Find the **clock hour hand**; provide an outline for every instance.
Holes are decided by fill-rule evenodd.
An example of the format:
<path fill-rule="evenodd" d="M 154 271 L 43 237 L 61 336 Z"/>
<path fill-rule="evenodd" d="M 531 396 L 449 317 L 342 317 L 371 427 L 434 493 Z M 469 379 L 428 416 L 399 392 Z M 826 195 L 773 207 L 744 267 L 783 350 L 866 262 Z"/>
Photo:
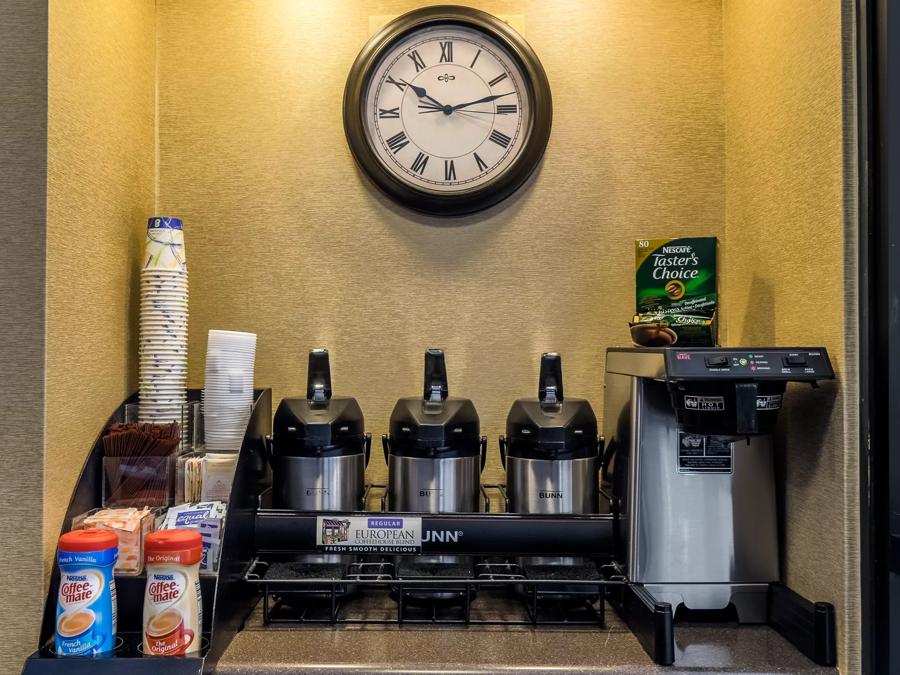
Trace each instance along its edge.
<path fill-rule="evenodd" d="M 404 84 L 414 91 L 417 97 L 427 99 L 436 105 L 443 109 L 445 107 L 449 108 L 449 106 L 446 106 L 427 94 L 427 90 L 425 88 L 414 85 L 405 81 L 406 80 L 401 79 L 400 82 Z"/>
<path fill-rule="evenodd" d="M 508 93 L 497 95 L 493 95 L 489 96 L 473 101 L 452 106 L 452 112 L 463 108 L 481 103 L 491 102 L 500 98 L 515 93 L 513 92 L 506 92 Z"/>

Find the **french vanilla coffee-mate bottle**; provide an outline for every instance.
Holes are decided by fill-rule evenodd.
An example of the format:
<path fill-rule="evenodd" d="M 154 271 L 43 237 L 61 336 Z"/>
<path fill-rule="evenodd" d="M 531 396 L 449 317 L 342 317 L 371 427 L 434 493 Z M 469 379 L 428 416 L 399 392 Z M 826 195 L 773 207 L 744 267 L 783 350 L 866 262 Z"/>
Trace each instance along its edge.
<path fill-rule="evenodd" d="M 61 536 L 58 545 L 57 561 L 60 569 L 60 579 L 56 617 L 55 650 L 57 656 L 82 656 L 111 655 L 115 648 L 117 613 L 115 583 L 113 572 L 118 552 L 118 536 L 109 530 L 88 529 L 72 531 Z"/>
<path fill-rule="evenodd" d="M 148 534 L 144 543 L 144 550 L 147 576 L 143 615 L 143 650 L 145 655 L 164 656 L 179 656 L 199 651 L 200 647 L 202 624 L 202 609 L 199 567 L 202 556 L 202 542 L 200 533 L 193 530 L 165 530 Z"/>

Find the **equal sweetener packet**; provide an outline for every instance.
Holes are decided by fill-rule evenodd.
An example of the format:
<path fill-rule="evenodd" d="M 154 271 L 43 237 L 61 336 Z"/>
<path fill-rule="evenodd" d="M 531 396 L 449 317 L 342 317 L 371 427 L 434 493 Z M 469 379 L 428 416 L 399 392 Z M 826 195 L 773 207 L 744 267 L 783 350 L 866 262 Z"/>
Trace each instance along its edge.
<path fill-rule="evenodd" d="M 226 509 L 225 503 L 219 502 L 203 502 L 196 504 L 185 504 L 170 508 L 166 516 L 165 529 L 173 529 L 191 527 L 202 521 L 219 520 L 225 517 Z"/>

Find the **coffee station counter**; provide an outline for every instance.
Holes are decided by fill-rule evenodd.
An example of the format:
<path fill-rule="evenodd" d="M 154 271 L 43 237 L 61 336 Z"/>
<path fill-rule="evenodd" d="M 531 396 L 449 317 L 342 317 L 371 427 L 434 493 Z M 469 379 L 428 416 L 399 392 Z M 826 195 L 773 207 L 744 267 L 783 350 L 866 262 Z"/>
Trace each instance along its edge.
<path fill-rule="evenodd" d="M 838 670 L 815 665 L 769 626 L 739 626 L 735 624 L 678 626 L 675 645 L 676 665 L 667 667 L 654 665 L 632 632 L 612 610 L 607 613 L 606 627 L 576 630 L 536 630 L 526 627 L 483 627 L 462 629 L 378 627 L 263 627 L 261 609 L 257 609 L 220 659 L 216 672 L 221 675 L 262 675 L 301 671 L 307 673 L 362 672 L 420 672 L 491 673 L 527 669 L 533 672 L 609 673 L 681 673 L 698 672 L 835 674 Z"/>

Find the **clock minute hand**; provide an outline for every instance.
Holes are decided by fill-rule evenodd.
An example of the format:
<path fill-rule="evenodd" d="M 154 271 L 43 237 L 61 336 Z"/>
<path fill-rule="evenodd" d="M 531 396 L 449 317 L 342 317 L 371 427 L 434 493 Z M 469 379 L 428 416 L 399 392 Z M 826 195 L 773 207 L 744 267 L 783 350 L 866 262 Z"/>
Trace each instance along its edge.
<path fill-rule="evenodd" d="M 481 103 L 490 102 L 511 94 L 515 92 L 508 92 L 504 94 L 488 96 L 477 100 L 452 106 L 452 110 L 454 111 L 470 106 L 475 105 Z"/>

